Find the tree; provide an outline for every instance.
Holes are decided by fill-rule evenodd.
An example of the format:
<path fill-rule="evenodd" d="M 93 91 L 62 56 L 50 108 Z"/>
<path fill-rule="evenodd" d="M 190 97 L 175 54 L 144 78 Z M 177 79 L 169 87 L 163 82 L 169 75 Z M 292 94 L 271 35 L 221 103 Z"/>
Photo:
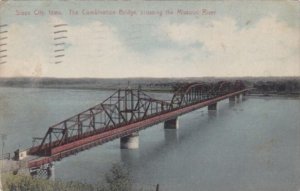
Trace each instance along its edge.
<path fill-rule="evenodd" d="M 105 179 L 107 184 L 101 191 L 131 191 L 132 189 L 132 184 L 130 179 L 128 170 L 123 166 L 119 164 L 113 164 L 113 165 L 110 171 L 105 175 Z"/>

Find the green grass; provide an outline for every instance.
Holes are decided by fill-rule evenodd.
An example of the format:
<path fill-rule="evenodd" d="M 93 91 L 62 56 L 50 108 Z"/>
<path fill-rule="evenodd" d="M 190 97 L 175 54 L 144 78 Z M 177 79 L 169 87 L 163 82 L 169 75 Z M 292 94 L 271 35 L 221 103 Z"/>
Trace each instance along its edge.
<path fill-rule="evenodd" d="M 85 183 L 77 182 L 72 181 L 68 182 L 57 180 L 59 181 L 53 181 L 42 179 L 37 178 L 33 178 L 30 176 L 5 174 L 7 175 L 3 175 L 2 180 L 3 191 L 93 191 L 98 189 L 93 185 Z"/>
<path fill-rule="evenodd" d="M 90 184 L 77 181 L 67 181 L 57 180 L 53 181 L 44 179 L 34 178 L 30 176 L 24 175 L 20 175 L 4 174 L 1 176 L 2 182 L 3 191 L 132 191 L 132 182 L 129 175 L 128 171 L 122 166 L 118 164 L 114 164 L 109 172 L 105 176 L 105 181 L 94 184 Z"/>

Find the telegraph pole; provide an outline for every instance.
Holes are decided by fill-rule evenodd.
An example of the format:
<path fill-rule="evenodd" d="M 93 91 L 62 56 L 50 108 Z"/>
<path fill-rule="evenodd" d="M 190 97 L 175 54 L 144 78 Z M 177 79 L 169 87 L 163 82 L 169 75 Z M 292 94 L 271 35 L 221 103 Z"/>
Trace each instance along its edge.
<path fill-rule="evenodd" d="M 7 135 L 2 133 L 1 135 L 0 133 L 2 142 L 1 155 L 1 162 L 0 177 L 0 191 L 2 191 L 2 176 L 3 162 L 4 158 L 3 155 L 5 143 L 5 141 L 7 137 Z"/>

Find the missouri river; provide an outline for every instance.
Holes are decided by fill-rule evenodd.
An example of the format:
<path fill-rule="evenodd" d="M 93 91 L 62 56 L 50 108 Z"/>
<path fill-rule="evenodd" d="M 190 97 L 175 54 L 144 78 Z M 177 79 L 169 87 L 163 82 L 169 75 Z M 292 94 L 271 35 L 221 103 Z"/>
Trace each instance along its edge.
<path fill-rule="evenodd" d="M 161 191 L 187 191 L 192 190 L 199 191 L 254 191 L 258 190 L 269 191 L 300 191 L 300 100 L 295 98 L 255 97 L 249 96 L 246 100 L 232 105 L 226 100 L 218 103 L 218 109 L 216 113 L 209 113 L 206 107 L 180 117 L 178 130 L 163 130 L 163 124 L 156 125 L 140 132 L 139 137 L 140 145 L 138 150 L 120 150 L 119 139 L 66 158 L 59 162 L 55 163 L 55 179 L 77 180 L 94 183 L 103 179 L 104 175 L 110 168 L 113 163 L 122 163 L 128 167 L 134 183 L 148 189 L 159 183 Z M 32 137 L 42 137 L 50 126 L 101 102 L 114 92 L 108 91 L 82 90 L 5 88 L 0 87 L 0 133 L 7 135 L 4 148 L 4 153 L 13 151 L 19 148 L 25 148 L 32 146 Z M 159 97 L 167 97 L 167 94 L 155 94 Z"/>

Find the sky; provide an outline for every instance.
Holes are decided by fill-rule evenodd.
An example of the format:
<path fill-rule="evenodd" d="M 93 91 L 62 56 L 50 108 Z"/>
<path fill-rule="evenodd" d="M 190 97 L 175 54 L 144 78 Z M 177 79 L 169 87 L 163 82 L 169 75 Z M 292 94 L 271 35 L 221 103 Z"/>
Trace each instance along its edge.
<path fill-rule="evenodd" d="M 65 0 L 61 1 L 0 1 L 0 45 L 0 77 L 47 77 L 80 78 L 162 77 L 205 77 L 209 76 L 220 77 L 265 76 L 300 76 L 300 1 L 295 0 L 239 1 L 162 1 L 154 0 L 150 1 L 124 0 L 111 1 L 105 0 L 79 0 L 75 1 Z M 64 23 L 66 26 L 53 27 Z M 99 13 L 90 15 L 91 11 Z"/>

